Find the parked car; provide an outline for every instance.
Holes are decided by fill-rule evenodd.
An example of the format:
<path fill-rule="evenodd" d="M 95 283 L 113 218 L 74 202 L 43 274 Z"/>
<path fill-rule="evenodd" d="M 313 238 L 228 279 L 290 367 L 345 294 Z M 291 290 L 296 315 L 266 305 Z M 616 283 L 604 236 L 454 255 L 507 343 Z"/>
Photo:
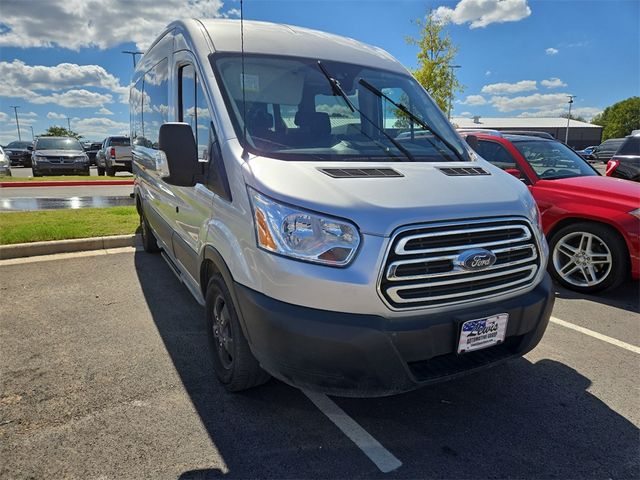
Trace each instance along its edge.
<path fill-rule="evenodd" d="M 76 174 L 89 176 L 90 172 L 89 160 L 78 140 L 72 137 L 47 137 L 43 136 L 37 138 L 34 147 L 32 162 L 33 177 L 38 177 L 46 174 L 51 175 Z"/>
<path fill-rule="evenodd" d="M 11 176 L 10 162 L 9 158 L 5 153 L 2 147 L 0 147 L 0 176 Z"/>
<path fill-rule="evenodd" d="M 129 137 L 119 136 L 113 136 L 105 139 L 96 155 L 96 164 L 98 171 L 98 175 L 103 176 L 101 175 L 115 176 L 116 172 L 121 171 L 126 171 L 133 173 L 132 167 L 131 144 Z"/>
<path fill-rule="evenodd" d="M 640 185 L 600 176 L 598 172 L 572 150 L 560 142 L 526 136 L 506 135 L 500 137 L 478 133 L 477 152 L 481 157 L 520 179 L 528 186 L 540 209 L 542 217 L 542 224 L 550 246 L 549 270 L 553 277 L 565 287 L 581 292 L 592 293 L 614 288 L 630 275 L 635 279 L 640 278 Z"/>
<path fill-rule="evenodd" d="M 575 150 L 580 156 L 586 160 L 590 161 L 594 161 L 598 159 L 594 156 L 594 151 L 596 147 L 597 146 L 590 146 L 580 150 Z"/>
<path fill-rule="evenodd" d="M 96 155 L 102 147 L 102 142 L 88 142 L 83 144 L 83 148 L 89 159 L 91 165 L 96 165 Z"/>
<path fill-rule="evenodd" d="M 592 153 L 597 161 L 601 161 L 606 164 L 613 156 L 623 144 L 626 138 L 615 138 L 613 139 L 609 139 L 605 141 L 595 148 Z"/>
<path fill-rule="evenodd" d="M 31 159 L 33 148 L 33 143 L 28 141 L 13 141 L 6 146 L 5 153 L 9 158 L 11 166 L 16 166 L 31 167 Z"/>
<path fill-rule="evenodd" d="M 625 141 L 620 148 L 608 163 L 606 170 L 606 175 L 608 176 L 640 182 L 640 133 L 626 137 Z"/>
<path fill-rule="evenodd" d="M 172 23 L 138 62 L 131 84 L 130 111 L 135 179 L 134 189 L 146 252 L 162 251 L 165 259 L 206 311 L 215 371 L 228 390 L 239 391 L 267 381 L 268 373 L 293 385 L 343 395 L 389 395 L 470 372 L 524 354 L 540 342 L 554 302 L 550 279 L 545 270 L 547 249 L 534 200 L 521 181 L 478 159 L 433 101 L 402 64 L 378 48 L 315 31 L 260 22 L 244 22 L 245 55 L 240 50 L 238 21 L 188 20 Z M 397 137 L 415 128 L 430 130 L 430 135 Z M 345 112 L 336 121 L 325 112 L 337 107 Z M 404 97 L 410 111 L 396 101 Z M 174 35 L 181 40 L 174 52 Z"/>

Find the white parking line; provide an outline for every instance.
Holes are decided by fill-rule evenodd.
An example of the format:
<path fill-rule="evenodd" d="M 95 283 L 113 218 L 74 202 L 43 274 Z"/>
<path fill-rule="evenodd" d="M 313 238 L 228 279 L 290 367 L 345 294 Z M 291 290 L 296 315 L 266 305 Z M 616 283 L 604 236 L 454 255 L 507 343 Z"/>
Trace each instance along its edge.
<path fill-rule="evenodd" d="M 624 342 L 588 329 L 571 323 L 551 316 L 550 321 L 554 323 L 592 337 L 638 354 L 640 354 L 640 347 Z"/>
<path fill-rule="evenodd" d="M 303 393 L 315 404 L 317 408 L 331 420 L 346 436 L 356 444 L 383 473 L 388 473 L 398 468 L 403 464 L 393 454 L 386 449 L 354 420 L 350 417 L 336 404 L 324 394 L 303 390 Z"/>

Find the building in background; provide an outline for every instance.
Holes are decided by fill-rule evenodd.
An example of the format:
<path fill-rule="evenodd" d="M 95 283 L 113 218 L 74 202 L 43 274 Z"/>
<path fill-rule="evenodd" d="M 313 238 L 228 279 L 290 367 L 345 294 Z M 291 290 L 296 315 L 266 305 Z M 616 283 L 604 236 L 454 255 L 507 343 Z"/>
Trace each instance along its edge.
<path fill-rule="evenodd" d="M 503 131 L 532 131 L 549 133 L 555 138 L 564 142 L 567 128 L 567 119 L 562 117 L 548 118 L 524 117 L 476 117 L 454 117 L 450 120 L 457 128 L 476 128 L 493 129 Z M 575 120 L 570 119 L 568 145 L 579 151 L 589 146 L 600 145 L 603 127 Z"/>

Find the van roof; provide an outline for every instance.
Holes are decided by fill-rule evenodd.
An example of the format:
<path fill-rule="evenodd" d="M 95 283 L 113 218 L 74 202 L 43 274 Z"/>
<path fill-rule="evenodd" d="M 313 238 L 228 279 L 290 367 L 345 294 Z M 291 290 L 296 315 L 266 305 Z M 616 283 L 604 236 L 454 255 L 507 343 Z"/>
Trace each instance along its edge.
<path fill-rule="evenodd" d="M 359 42 L 353 39 L 325 32 L 289 25 L 257 21 L 244 21 L 244 53 L 269 54 L 323 59 L 374 67 L 407 74 L 405 67 L 381 48 Z M 175 22 L 171 25 L 178 24 L 193 35 L 199 23 L 204 26 L 210 37 L 216 52 L 241 52 L 240 21 L 227 19 L 204 19 L 196 21 L 187 21 Z"/>

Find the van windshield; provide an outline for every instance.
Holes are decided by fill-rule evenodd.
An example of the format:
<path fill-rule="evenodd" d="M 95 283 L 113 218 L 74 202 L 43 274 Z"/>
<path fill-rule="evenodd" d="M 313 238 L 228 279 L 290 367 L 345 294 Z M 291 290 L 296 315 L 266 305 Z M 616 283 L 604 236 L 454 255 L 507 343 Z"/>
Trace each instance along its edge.
<path fill-rule="evenodd" d="M 287 160 L 412 161 L 439 162 L 469 160 L 466 148 L 447 120 L 423 89 L 411 76 L 363 66 L 323 60 L 322 65 L 332 77 L 336 79 L 349 100 L 349 103 L 334 89 L 318 65 L 318 59 L 246 54 L 244 62 L 244 78 L 241 56 L 237 54 L 213 54 L 212 63 L 238 137 L 243 146 L 254 154 Z M 404 106 L 438 134 L 426 131 L 406 114 L 386 99 L 375 94 L 360 83 L 361 78 L 382 92 L 396 103 Z M 245 89 L 241 87 L 243 77 Z"/>

